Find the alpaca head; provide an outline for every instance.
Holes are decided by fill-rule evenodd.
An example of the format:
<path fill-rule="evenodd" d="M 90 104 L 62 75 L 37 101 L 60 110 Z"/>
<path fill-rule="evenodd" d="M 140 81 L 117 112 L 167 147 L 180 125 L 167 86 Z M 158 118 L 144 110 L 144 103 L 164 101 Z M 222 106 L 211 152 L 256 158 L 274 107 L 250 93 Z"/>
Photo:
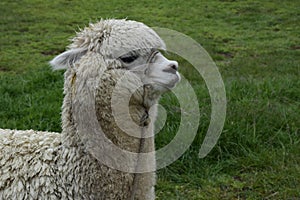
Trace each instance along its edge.
<path fill-rule="evenodd" d="M 141 23 L 135 21 L 123 20 L 112 20 L 102 20 L 95 24 L 90 24 L 90 26 L 79 32 L 76 37 L 72 39 L 72 43 L 67 51 L 58 56 L 49 63 L 55 68 L 53 69 L 75 68 L 81 59 L 90 59 L 96 54 L 101 57 L 103 63 L 99 63 L 97 67 L 101 67 L 100 71 L 104 71 L 107 69 L 122 69 L 129 70 L 139 77 L 144 85 L 151 85 L 154 90 L 160 93 L 162 93 L 174 87 L 176 83 L 180 80 L 180 76 L 178 72 L 178 63 L 175 61 L 171 61 L 164 57 L 160 51 L 160 50 L 164 51 L 166 48 L 164 43 L 161 39 L 152 29 Z M 86 71 L 90 71 L 92 69 L 83 69 Z M 87 68 L 91 68 L 90 66 L 86 66 Z M 94 66 L 98 63 L 93 63 Z"/>

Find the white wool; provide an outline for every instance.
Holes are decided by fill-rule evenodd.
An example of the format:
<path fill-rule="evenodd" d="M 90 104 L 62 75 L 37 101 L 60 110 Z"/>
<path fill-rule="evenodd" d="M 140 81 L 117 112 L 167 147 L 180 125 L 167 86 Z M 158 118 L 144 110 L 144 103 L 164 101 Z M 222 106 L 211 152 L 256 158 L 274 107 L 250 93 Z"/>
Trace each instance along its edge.
<path fill-rule="evenodd" d="M 165 49 L 165 44 L 153 30 L 141 23 L 133 21 L 112 19 L 110 20 L 102 20 L 95 24 L 91 24 L 76 35 L 67 51 L 54 58 L 50 63 L 54 69 L 67 69 L 65 76 L 64 92 L 65 96 L 62 109 L 62 133 L 43 132 L 30 130 L 25 131 L 0 129 L 0 199 L 103 199 L 107 200 L 128 199 L 155 200 L 154 188 L 155 182 L 155 172 L 139 174 L 134 182 L 135 175 L 133 174 L 112 169 L 100 163 L 87 144 L 93 144 L 90 137 L 97 137 L 84 132 L 76 122 L 86 123 L 92 120 L 88 114 L 86 119 L 79 122 L 74 111 L 78 108 L 76 102 L 90 102 L 90 94 L 94 94 L 97 112 L 97 118 L 105 135 L 116 145 L 123 149 L 139 153 L 140 139 L 127 136 L 114 122 L 110 106 L 111 102 L 111 94 L 115 85 L 126 69 L 122 69 L 122 65 L 118 59 L 123 54 L 133 50 L 154 48 L 159 49 Z M 134 121 L 138 124 L 148 108 L 157 102 L 158 96 L 145 92 L 142 87 L 135 94 L 129 107 Z M 145 140 L 143 152 L 154 151 L 154 137 Z M 150 117 L 147 131 L 152 132 L 156 109 Z M 155 165 L 155 159 L 147 161 L 149 165 Z M 133 186 L 135 181 L 139 183 Z"/>

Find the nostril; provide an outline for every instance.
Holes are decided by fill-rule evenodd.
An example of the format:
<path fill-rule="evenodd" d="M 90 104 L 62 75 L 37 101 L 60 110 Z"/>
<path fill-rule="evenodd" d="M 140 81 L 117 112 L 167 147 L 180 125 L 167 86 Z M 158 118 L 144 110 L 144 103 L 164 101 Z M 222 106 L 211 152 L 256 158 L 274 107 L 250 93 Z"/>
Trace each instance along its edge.
<path fill-rule="evenodd" d="M 178 69 L 178 63 L 176 62 L 172 62 L 169 66 L 173 69 L 177 71 Z"/>
<path fill-rule="evenodd" d="M 177 67 L 175 65 L 171 65 L 171 68 L 175 70 L 177 70 Z"/>

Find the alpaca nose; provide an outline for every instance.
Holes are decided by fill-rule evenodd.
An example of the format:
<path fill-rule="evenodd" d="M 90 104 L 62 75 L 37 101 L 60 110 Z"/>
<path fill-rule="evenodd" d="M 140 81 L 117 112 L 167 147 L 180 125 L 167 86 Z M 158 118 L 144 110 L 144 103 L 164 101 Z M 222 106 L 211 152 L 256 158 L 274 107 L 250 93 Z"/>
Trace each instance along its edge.
<path fill-rule="evenodd" d="M 168 63 L 166 68 L 162 70 L 165 72 L 172 73 L 172 74 L 176 74 L 178 69 L 178 63 L 175 61 L 169 61 L 169 63 Z"/>
<path fill-rule="evenodd" d="M 163 69 L 164 72 L 173 73 L 171 74 L 176 74 L 178 69 L 178 63 L 175 61 L 169 61 L 169 62 L 166 69 Z"/>
<path fill-rule="evenodd" d="M 170 61 L 170 64 L 168 66 L 173 69 L 177 71 L 178 69 L 178 63 L 175 61 Z"/>

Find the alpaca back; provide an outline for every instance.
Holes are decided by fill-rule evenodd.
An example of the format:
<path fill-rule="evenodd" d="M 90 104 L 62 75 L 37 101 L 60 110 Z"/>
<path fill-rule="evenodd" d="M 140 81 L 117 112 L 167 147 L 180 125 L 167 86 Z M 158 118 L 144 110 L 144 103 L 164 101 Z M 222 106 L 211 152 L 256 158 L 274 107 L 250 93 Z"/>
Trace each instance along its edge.
<path fill-rule="evenodd" d="M 0 148 L 1 152 L 0 159 L 0 199 L 112 199 L 127 199 L 133 178 L 132 174 L 125 173 L 112 169 L 100 164 L 80 147 L 70 147 L 66 148 L 61 141 L 61 134 L 57 133 L 35 131 L 31 130 L 25 131 L 17 131 L 0 129 Z"/>
<path fill-rule="evenodd" d="M 31 130 L 24 131 L 8 130 L 0 129 L 0 199 L 27 199 L 50 198 L 55 198 L 55 192 L 58 188 L 56 183 L 57 179 L 57 172 L 55 164 L 60 158 L 60 149 L 61 145 L 60 134 L 48 132 L 39 132 Z"/>

